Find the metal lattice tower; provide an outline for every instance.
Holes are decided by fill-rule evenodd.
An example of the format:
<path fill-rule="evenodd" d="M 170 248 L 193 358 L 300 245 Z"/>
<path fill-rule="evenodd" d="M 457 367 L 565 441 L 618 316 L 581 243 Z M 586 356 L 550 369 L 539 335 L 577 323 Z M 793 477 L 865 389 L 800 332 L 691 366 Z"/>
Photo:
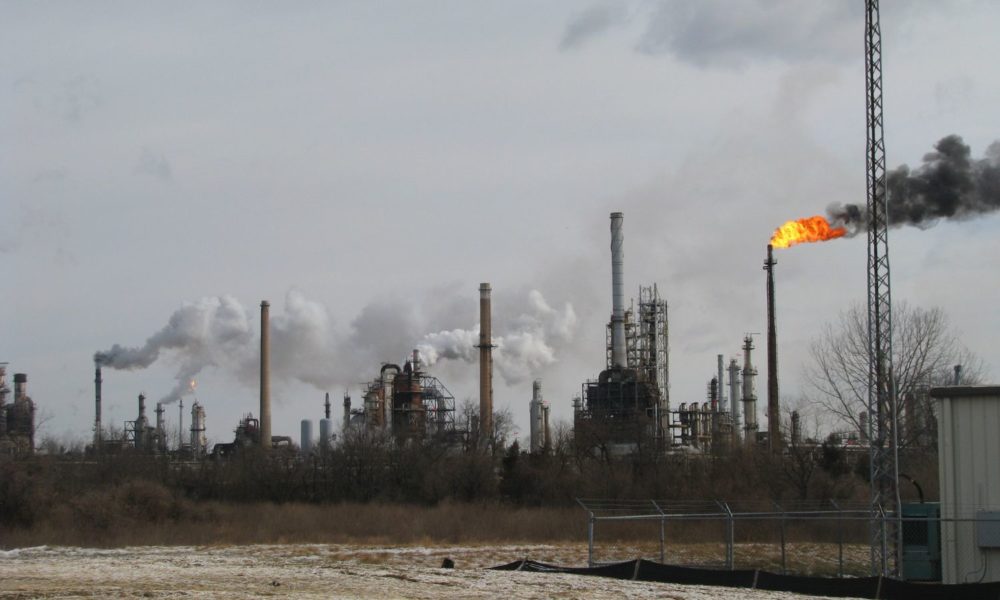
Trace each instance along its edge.
<path fill-rule="evenodd" d="M 871 507 L 871 558 L 873 574 L 898 574 L 899 527 L 898 463 L 895 392 L 892 380 L 892 347 L 890 273 L 888 250 L 888 217 L 886 183 L 886 164 L 883 128 L 882 63 L 881 38 L 878 0 L 866 0 L 866 33 L 867 177 L 868 243 L 868 322 L 869 356 L 868 396 L 870 455 Z"/>

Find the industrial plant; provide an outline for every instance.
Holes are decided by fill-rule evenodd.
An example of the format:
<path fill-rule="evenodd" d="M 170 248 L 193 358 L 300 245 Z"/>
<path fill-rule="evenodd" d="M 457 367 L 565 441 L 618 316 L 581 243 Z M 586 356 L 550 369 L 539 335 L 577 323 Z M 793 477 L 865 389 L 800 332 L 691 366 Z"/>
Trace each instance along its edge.
<path fill-rule="evenodd" d="M 26 456 L 35 452 L 35 404 L 27 392 L 27 375 L 23 373 L 15 373 L 13 377 L 14 389 L 13 401 L 9 404 L 7 399 L 11 389 L 7 386 L 7 363 L 0 363 L 0 456 Z"/>

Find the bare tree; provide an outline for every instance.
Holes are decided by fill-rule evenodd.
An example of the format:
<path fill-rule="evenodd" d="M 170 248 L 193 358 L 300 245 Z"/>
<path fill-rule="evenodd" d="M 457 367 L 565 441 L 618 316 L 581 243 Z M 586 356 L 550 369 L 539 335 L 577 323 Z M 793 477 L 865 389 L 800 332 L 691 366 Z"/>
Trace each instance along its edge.
<path fill-rule="evenodd" d="M 927 434 L 934 426 L 927 390 L 932 386 L 950 384 L 953 365 L 962 364 L 962 382 L 968 384 L 980 382 L 983 371 L 982 361 L 962 345 L 944 312 L 939 308 L 925 309 L 898 302 L 893 307 L 893 378 L 897 396 L 897 418 L 901 426 L 900 444 L 909 445 L 928 438 Z M 841 313 L 837 322 L 826 324 L 822 333 L 810 346 L 810 361 L 806 367 L 806 378 L 815 392 L 819 403 L 856 432 L 863 426 L 861 414 L 867 409 L 868 393 L 868 329 L 866 309 L 858 303 L 845 312 Z"/>

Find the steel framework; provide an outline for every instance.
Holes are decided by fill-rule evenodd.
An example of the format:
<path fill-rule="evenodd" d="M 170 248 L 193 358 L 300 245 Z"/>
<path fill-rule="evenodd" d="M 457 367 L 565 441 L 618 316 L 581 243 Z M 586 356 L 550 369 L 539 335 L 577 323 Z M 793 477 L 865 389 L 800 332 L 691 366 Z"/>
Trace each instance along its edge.
<path fill-rule="evenodd" d="M 883 97 L 881 36 L 878 0 L 866 0 L 866 27 L 865 42 L 867 129 L 867 180 L 868 252 L 867 256 L 869 369 L 868 378 L 868 397 L 870 453 L 871 513 L 871 565 L 873 574 L 897 574 L 900 566 L 898 557 L 900 528 L 897 520 L 880 517 L 886 514 L 898 516 L 898 463 L 895 390 L 892 379 L 892 349 L 890 271 L 888 251 L 888 214 L 886 184 L 886 165 L 883 123 Z"/>

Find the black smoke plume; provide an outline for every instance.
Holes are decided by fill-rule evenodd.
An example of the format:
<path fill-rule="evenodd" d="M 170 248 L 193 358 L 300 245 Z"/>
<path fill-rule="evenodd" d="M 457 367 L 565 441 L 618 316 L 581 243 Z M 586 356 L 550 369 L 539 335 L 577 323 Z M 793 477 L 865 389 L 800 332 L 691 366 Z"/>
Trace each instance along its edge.
<path fill-rule="evenodd" d="M 923 164 L 912 171 L 905 164 L 887 173 L 888 210 L 890 227 L 907 225 L 928 229 L 941 219 L 969 219 L 1000 210 L 1000 140 L 991 144 L 982 159 L 972 160 L 970 147 L 957 135 L 948 135 L 936 143 L 934 151 L 923 156 Z M 849 237 L 866 230 L 868 223 L 867 205 L 833 204 L 827 210 L 832 225 L 847 227 Z"/>

